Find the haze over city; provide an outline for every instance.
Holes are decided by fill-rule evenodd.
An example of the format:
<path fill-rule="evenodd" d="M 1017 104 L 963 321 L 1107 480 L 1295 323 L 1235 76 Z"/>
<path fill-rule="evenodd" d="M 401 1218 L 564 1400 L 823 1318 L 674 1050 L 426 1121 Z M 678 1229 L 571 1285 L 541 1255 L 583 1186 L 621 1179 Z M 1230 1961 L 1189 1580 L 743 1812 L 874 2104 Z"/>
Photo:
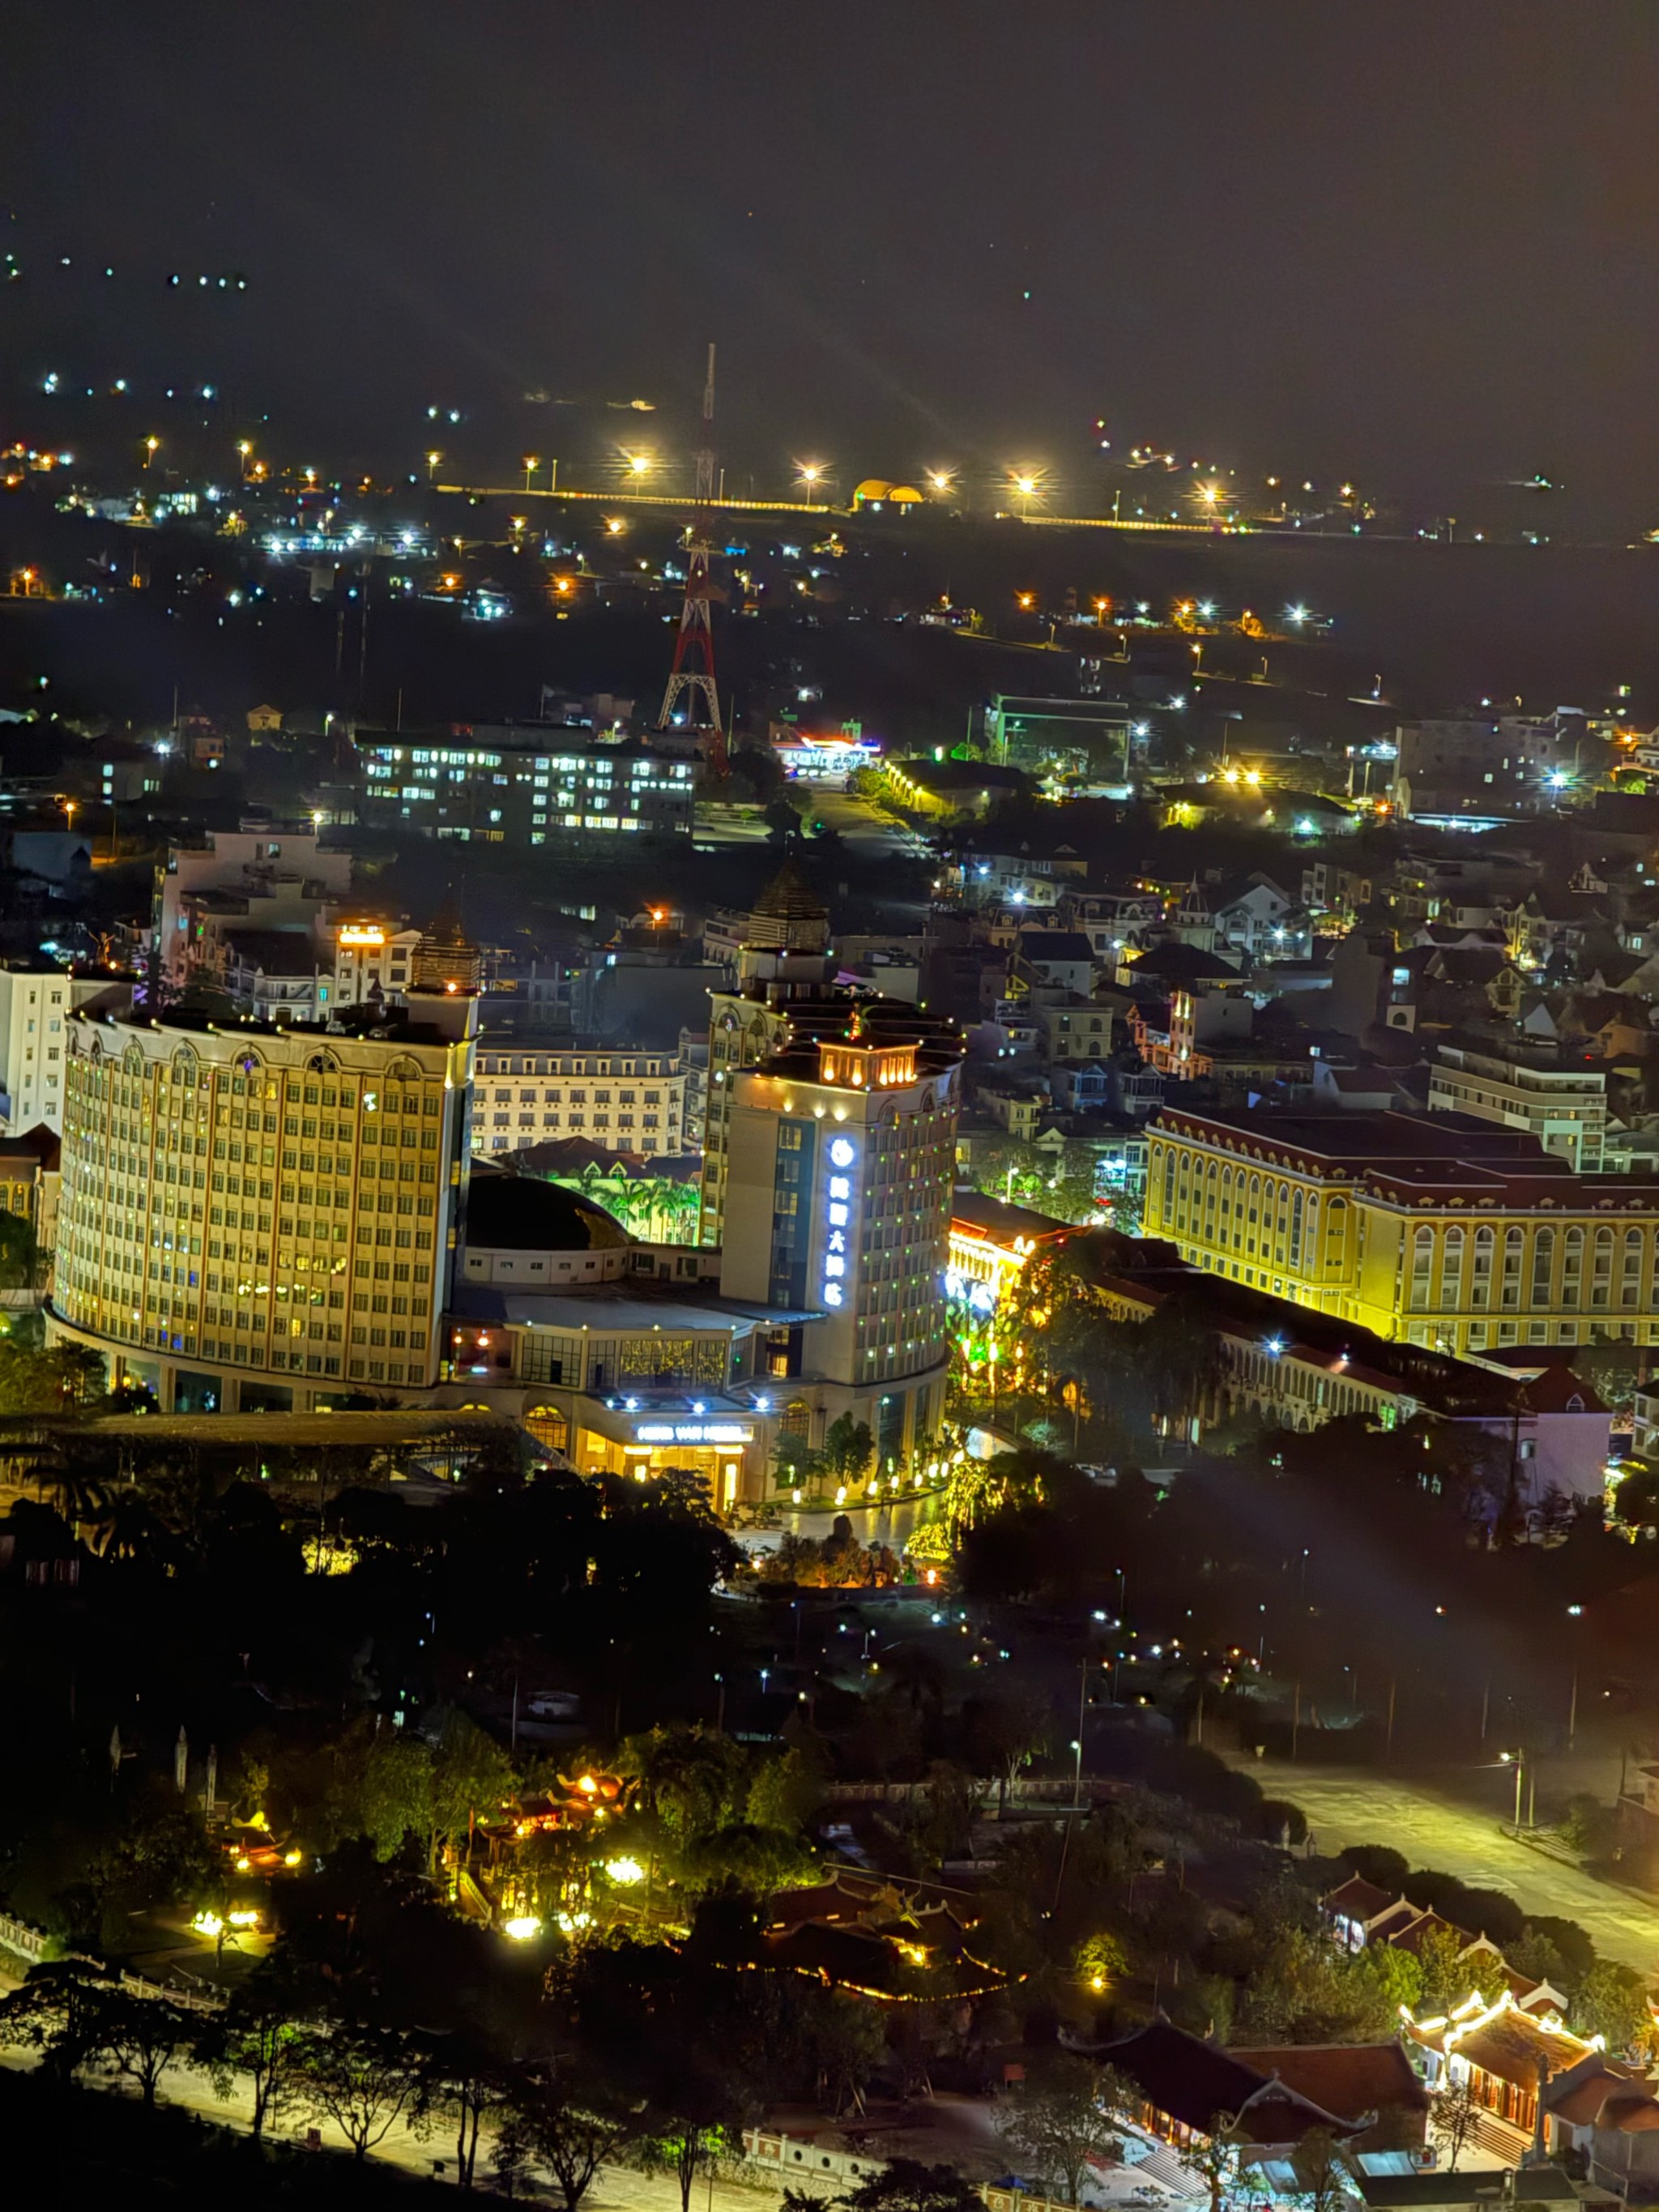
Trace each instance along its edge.
<path fill-rule="evenodd" d="M 1496 4 L 755 5 L 237 9 L 72 1 L 9 26 L 0 356 L 0 2112 L 60 2190 L 172 2204 L 416 2202 L 464 2188 L 617 2212 L 1468 2212 L 1481 2203 L 1637 2212 L 1659 2200 L 1659 688 L 1651 9 Z"/>

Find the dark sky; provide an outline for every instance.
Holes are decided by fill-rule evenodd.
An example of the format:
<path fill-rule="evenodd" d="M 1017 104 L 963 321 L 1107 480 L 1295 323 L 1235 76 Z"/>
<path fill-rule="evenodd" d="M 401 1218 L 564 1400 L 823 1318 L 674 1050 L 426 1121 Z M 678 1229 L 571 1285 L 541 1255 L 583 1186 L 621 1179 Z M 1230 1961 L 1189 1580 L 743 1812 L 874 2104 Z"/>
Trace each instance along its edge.
<path fill-rule="evenodd" d="M 1653 159 L 1659 24 L 1651 0 L 327 0 L 327 4 L 58 0 L 9 21 L 0 185 L 25 283 L 0 290 L 0 338 L 15 369 L 52 363 L 86 380 L 210 379 L 287 438 L 374 447 L 413 465 L 434 400 L 467 412 L 444 440 L 483 472 L 532 443 L 575 458 L 611 439 L 681 447 L 707 339 L 720 344 L 723 457 L 763 478 L 810 454 L 856 476 L 1035 461 L 1088 487 L 1097 414 L 1121 447 L 1145 439 L 1261 474 L 1349 476 L 1420 499 L 1537 469 L 1659 522 L 1659 413 L 1650 402 L 1659 340 L 1659 166 Z M 523 407 L 532 388 L 582 400 L 657 398 L 656 418 Z M 205 301 L 163 289 L 168 270 L 246 272 L 246 294 Z"/>

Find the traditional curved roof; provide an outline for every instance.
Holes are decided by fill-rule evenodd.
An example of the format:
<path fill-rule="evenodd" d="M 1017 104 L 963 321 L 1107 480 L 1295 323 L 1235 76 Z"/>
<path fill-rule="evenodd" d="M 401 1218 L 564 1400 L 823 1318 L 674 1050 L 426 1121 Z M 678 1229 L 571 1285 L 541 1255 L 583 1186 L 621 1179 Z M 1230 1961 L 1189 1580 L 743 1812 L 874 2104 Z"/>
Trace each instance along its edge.
<path fill-rule="evenodd" d="M 887 495 L 893 503 L 922 503 L 923 495 L 915 488 L 907 484 L 894 484 Z"/>
<path fill-rule="evenodd" d="M 467 1207 L 465 1242 L 473 1249 L 583 1251 L 619 1248 L 629 1243 L 627 1232 L 612 1217 L 586 1198 L 563 1186 L 477 1164 L 471 1172 Z"/>
<path fill-rule="evenodd" d="M 860 482 L 854 490 L 854 501 L 884 500 L 891 495 L 894 487 L 886 479 L 869 478 Z"/>

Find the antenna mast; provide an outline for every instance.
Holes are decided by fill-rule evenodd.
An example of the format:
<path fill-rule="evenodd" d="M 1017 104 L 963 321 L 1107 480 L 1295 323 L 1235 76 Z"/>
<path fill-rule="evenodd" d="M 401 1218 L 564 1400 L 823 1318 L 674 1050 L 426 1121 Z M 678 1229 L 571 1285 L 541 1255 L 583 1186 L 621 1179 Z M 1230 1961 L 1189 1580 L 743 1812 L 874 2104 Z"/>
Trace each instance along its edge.
<path fill-rule="evenodd" d="M 714 670 L 711 618 L 710 561 L 714 489 L 714 411 L 715 348 L 708 345 L 702 419 L 702 441 L 696 454 L 696 481 L 693 511 L 687 542 L 688 558 L 684 601 L 669 677 L 657 727 L 663 732 L 671 728 L 674 709 L 684 693 L 692 695 L 684 707 L 689 726 L 702 734 L 710 766 L 722 780 L 727 773 L 727 753 Z"/>

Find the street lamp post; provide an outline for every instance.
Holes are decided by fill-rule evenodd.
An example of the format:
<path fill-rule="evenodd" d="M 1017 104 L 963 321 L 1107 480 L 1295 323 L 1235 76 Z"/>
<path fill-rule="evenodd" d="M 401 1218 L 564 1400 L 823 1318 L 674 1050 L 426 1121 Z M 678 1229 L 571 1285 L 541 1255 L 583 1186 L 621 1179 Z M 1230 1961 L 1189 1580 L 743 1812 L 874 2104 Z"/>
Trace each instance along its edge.
<path fill-rule="evenodd" d="M 800 466 L 799 477 L 806 494 L 805 502 L 808 513 L 812 511 L 814 489 L 822 478 L 824 472 L 821 465 L 807 464 Z"/>
<path fill-rule="evenodd" d="M 440 451 L 433 450 L 428 452 L 425 457 L 428 467 L 429 483 L 434 480 L 436 465 L 444 457 Z"/>
<path fill-rule="evenodd" d="M 535 470 L 540 465 L 538 457 L 532 454 L 526 454 L 522 460 L 525 474 L 525 488 L 527 493 L 532 488 L 532 481 Z"/>

